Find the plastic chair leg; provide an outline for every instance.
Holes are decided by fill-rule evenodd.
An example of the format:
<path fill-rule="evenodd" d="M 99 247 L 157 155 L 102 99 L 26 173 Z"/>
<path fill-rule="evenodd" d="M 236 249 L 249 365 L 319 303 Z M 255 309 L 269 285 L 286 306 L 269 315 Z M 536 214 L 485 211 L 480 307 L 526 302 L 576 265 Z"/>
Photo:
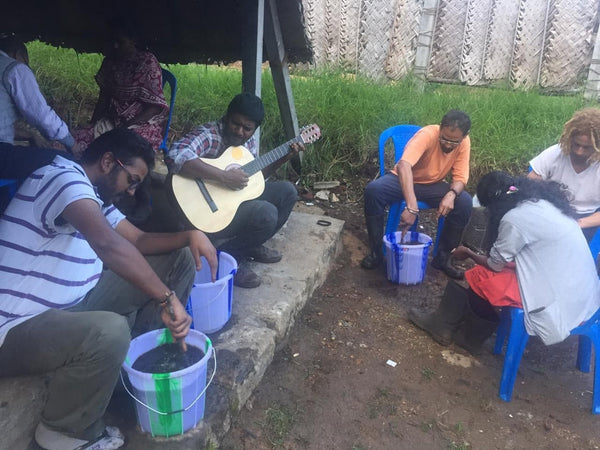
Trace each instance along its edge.
<path fill-rule="evenodd" d="M 507 402 L 511 402 L 512 393 L 518 370 L 529 336 L 525 329 L 523 315 L 523 310 L 518 308 L 510 308 L 511 322 L 510 330 L 507 347 L 500 384 L 499 393 L 500 398 Z"/>
<path fill-rule="evenodd" d="M 600 331 L 596 325 L 594 332 L 594 339 L 593 339 L 595 348 L 594 355 L 594 378 L 593 387 L 592 410 L 592 414 L 600 414 L 600 371 L 599 367 L 600 361 Z"/>
<path fill-rule="evenodd" d="M 576 366 L 580 371 L 585 373 L 589 373 L 590 369 L 590 365 L 592 345 L 592 341 L 589 336 L 581 335 L 579 337 L 577 359 Z"/>
<path fill-rule="evenodd" d="M 503 349 L 510 326 L 510 313 L 509 308 L 502 308 L 500 315 L 500 321 L 496 331 L 496 339 L 494 347 L 493 353 L 497 355 L 501 354 Z"/>
<path fill-rule="evenodd" d="M 600 325 L 596 322 L 582 325 L 571 332 L 574 334 L 579 334 L 579 342 L 577 362 L 577 368 L 583 372 L 589 372 L 590 368 L 591 351 L 592 344 L 594 347 L 594 363 L 592 409 L 592 414 L 600 414 L 600 372 L 599 368 L 600 360 Z"/>

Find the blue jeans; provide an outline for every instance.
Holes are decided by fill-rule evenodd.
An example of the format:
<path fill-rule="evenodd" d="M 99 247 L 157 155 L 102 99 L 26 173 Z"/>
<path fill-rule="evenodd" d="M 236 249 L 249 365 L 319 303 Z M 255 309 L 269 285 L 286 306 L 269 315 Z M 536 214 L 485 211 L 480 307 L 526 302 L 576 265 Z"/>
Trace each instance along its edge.
<path fill-rule="evenodd" d="M 366 186 L 364 196 L 364 205 L 365 217 L 383 215 L 387 207 L 392 204 L 404 200 L 403 195 L 399 181 L 397 176 L 392 173 L 388 173 L 383 176 L 371 182 Z M 472 208 L 472 197 L 464 190 L 455 200 L 453 209 L 446 218 L 445 227 L 449 225 L 461 229 L 465 227 L 469 220 Z M 432 208 L 437 208 L 442 199 L 450 189 L 450 185 L 444 181 L 431 184 L 414 184 L 414 189 L 417 200 L 427 203 Z"/>

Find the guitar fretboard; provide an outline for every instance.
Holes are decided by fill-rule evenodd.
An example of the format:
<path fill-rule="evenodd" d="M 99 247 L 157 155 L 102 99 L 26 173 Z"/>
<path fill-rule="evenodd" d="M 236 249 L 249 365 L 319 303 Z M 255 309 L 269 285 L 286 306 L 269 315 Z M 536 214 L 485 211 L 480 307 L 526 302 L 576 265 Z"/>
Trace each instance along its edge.
<path fill-rule="evenodd" d="M 250 176 L 260 171 L 266 167 L 276 162 L 292 152 L 290 145 L 294 143 L 302 142 L 302 137 L 298 136 L 283 144 L 263 155 L 258 157 L 241 167 L 244 172 Z"/>

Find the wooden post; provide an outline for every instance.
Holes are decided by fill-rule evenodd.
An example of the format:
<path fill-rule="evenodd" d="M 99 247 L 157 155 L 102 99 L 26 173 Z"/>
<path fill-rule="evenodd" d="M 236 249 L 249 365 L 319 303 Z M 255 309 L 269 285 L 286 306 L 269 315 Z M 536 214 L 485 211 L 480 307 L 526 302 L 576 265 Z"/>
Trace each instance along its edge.
<path fill-rule="evenodd" d="M 290 139 L 298 135 L 299 131 L 294 101 L 292 93 L 290 78 L 286 55 L 283 42 L 277 8 L 275 0 L 267 0 L 267 4 L 265 22 L 265 43 L 281 116 L 286 137 Z"/>
<path fill-rule="evenodd" d="M 278 12 L 275 0 L 267 0 L 265 23 L 265 43 L 275 90 L 284 131 L 287 139 L 293 138 L 299 134 L 298 122 L 292 90 L 288 64 L 281 31 Z M 299 153 L 299 158 L 295 157 L 290 161 L 293 169 L 299 175 L 301 171 L 301 164 L 303 153 Z"/>
<path fill-rule="evenodd" d="M 262 84 L 261 84 L 263 53 L 264 13 L 264 0 L 244 0 L 241 10 L 245 18 L 244 28 L 241 33 L 242 37 L 242 91 L 252 92 L 259 97 L 261 97 Z M 257 144 L 257 150 L 260 154 L 260 127 L 254 134 Z"/>

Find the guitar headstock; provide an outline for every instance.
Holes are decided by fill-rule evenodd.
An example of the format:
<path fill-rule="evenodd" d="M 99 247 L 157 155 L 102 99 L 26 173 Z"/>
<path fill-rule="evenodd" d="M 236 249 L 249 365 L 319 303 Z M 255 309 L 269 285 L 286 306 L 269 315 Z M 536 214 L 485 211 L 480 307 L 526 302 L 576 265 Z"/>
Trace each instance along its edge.
<path fill-rule="evenodd" d="M 321 132 L 319 126 L 315 124 L 311 124 L 302 128 L 300 134 L 301 141 L 305 144 L 314 142 L 321 137 Z"/>

